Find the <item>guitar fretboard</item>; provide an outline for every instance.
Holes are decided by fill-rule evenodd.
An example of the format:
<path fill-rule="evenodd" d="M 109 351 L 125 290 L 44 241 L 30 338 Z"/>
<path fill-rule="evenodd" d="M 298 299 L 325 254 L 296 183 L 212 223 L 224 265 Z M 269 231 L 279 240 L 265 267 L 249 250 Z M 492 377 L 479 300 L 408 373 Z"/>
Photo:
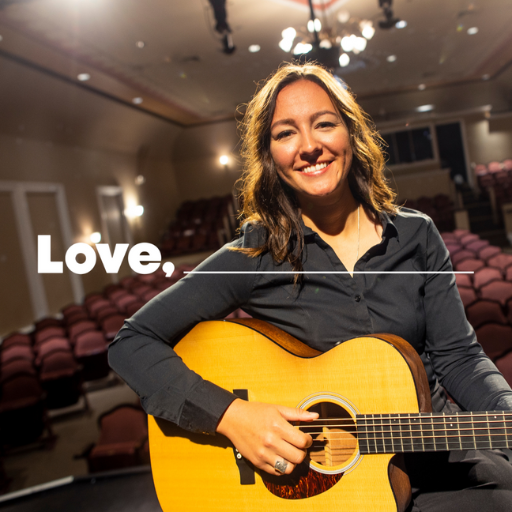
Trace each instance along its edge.
<path fill-rule="evenodd" d="M 495 449 L 512 447 L 512 413 L 498 411 L 490 412 L 462 412 L 454 414 L 439 413 L 391 414 L 357 415 L 356 419 L 357 433 L 360 452 L 364 454 L 415 452 L 480 449 Z"/>

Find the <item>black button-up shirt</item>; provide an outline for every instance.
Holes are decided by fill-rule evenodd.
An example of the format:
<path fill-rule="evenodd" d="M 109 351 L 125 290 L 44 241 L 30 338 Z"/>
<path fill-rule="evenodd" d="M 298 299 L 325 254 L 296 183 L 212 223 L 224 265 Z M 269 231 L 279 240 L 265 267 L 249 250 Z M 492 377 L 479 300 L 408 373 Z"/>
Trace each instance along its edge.
<path fill-rule="evenodd" d="M 146 412 L 164 418 L 192 431 L 214 433 L 218 421 L 235 396 L 202 378 L 187 368 L 171 348 L 199 321 L 221 319 L 239 306 L 254 317 L 272 323 L 315 349 L 326 351 L 343 341 L 368 334 L 385 332 L 397 335 L 408 341 L 423 358 L 432 390 L 437 378 L 455 400 L 466 410 L 512 410 L 512 391 L 492 362 L 486 357 L 476 339 L 474 331 L 467 321 L 454 278 L 448 252 L 435 226 L 429 217 L 411 210 L 403 209 L 395 215 L 382 214 L 383 233 L 381 242 L 372 248 L 357 261 L 352 278 L 332 248 L 316 233 L 304 225 L 305 250 L 303 254 L 304 278 L 301 286 L 294 285 L 289 264 L 277 265 L 268 253 L 255 258 L 229 249 L 235 247 L 258 247 L 264 235 L 262 228 L 246 225 L 237 240 L 225 246 L 197 267 L 196 271 L 250 271 L 242 274 L 190 274 L 152 300 L 127 321 L 110 347 L 109 358 L 112 367 L 139 395 Z M 278 274 L 263 273 L 278 270 Z"/>

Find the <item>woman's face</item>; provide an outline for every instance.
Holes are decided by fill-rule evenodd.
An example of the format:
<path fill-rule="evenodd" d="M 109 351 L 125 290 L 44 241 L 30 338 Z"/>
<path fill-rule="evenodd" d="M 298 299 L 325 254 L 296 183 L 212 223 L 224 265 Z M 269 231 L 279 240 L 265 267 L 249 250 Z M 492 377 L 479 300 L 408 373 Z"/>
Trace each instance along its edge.
<path fill-rule="evenodd" d="M 292 83 L 284 87 L 277 96 L 275 112 L 272 120 L 270 150 L 279 175 L 295 192 L 300 205 L 313 201 L 331 202 L 339 199 L 348 188 L 347 179 L 352 160 L 352 151 L 347 128 L 326 92 L 316 83 L 304 79 Z"/>

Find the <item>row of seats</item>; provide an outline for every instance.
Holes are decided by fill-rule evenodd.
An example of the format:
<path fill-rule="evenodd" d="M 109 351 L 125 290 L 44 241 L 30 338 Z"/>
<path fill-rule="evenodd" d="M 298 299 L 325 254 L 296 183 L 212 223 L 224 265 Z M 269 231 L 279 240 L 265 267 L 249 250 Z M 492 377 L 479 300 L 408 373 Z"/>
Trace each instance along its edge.
<path fill-rule="evenodd" d="M 488 194 L 491 189 L 496 200 L 497 206 L 501 206 L 504 203 L 512 201 L 512 159 L 508 159 L 501 162 L 494 161 L 486 165 L 482 164 L 477 165 L 475 169 L 478 184 L 483 194 Z"/>
<path fill-rule="evenodd" d="M 423 196 L 415 200 L 408 199 L 404 201 L 403 206 L 423 212 L 431 217 L 439 231 L 450 231 L 454 229 L 454 202 L 445 194 L 439 194 L 431 198 Z"/>
<path fill-rule="evenodd" d="M 455 274 L 456 282 L 466 313 L 468 320 L 475 330 L 479 342 L 488 356 L 494 361 L 509 383 L 512 384 L 512 255 L 503 253 L 499 247 L 490 245 L 488 241 L 484 240 L 466 230 L 456 230 L 452 232 L 443 232 L 442 236 L 448 249 L 455 271 L 469 271 L 475 274 Z"/>
<path fill-rule="evenodd" d="M 160 249 L 164 257 L 204 251 L 214 251 L 226 242 L 230 241 L 234 233 L 235 208 L 232 195 L 221 197 L 214 197 L 210 199 L 203 199 L 196 201 L 185 201 L 178 210 L 176 217 L 164 234 L 160 244 Z"/>

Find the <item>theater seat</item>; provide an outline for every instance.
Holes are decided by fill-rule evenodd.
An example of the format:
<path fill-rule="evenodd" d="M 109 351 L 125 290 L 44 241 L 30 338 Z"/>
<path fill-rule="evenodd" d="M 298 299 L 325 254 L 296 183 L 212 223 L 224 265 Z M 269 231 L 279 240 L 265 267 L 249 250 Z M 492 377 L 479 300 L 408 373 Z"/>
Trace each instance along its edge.
<path fill-rule="evenodd" d="M 488 355 L 490 359 L 495 360 L 509 351 L 512 350 L 512 327 L 495 323 L 488 323 L 476 329 L 476 333 L 478 341 L 482 346 L 484 352 Z"/>
<path fill-rule="evenodd" d="M 147 439 L 147 415 L 139 408 L 132 405 L 121 405 L 101 416 L 98 420 L 101 432 L 98 442 L 88 455 L 89 473 L 125 468 L 142 464 L 145 459 L 143 453 L 144 445 Z"/>

